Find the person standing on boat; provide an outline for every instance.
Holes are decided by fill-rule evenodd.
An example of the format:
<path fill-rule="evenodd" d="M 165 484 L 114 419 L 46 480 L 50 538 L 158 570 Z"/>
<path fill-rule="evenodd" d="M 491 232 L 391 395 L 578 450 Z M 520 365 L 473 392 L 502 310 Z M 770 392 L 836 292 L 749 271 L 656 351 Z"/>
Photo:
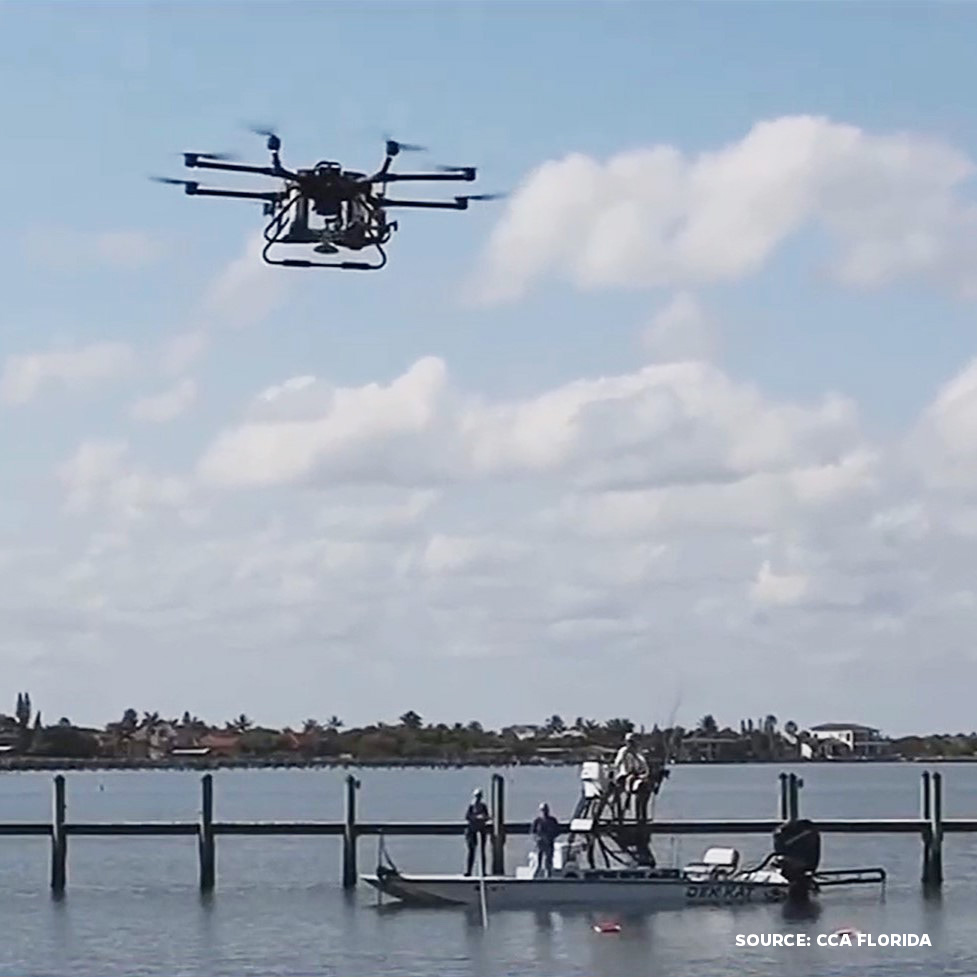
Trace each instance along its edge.
<path fill-rule="evenodd" d="M 635 819 L 642 822 L 647 820 L 647 805 L 651 790 L 649 765 L 643 754 L 638 750 L 636 735 L 632 732 L 627 732 L 623 746 L 618 751 L 614 765 L 614 780 L 619 796 L 623 798 L 623 803 L 619 808 L 619 815 L 623 816 L 629 797 L 633 795 L 635 799 Z"/>
<path fill-rule="evenodd" d="M 555 838 L 560 834 L 560 826 L 558 822 L 550 813 L 548 804 L 542 803 L 539 809 L 539 814 L 532 823 L 531 832 L 536 841 L 537 864 L 535 878 L 544 877 L 548 878 L 552 876 Z"/>
<path fill-rule="evenodd" d="M 482 872 L 485 873 L 485 853 L 490 817 L 488 809 L 483 800 L 483 794 L 481 789 L 475 789 L 471 803 L 466 810 L 466 824 L 465 835 L 467 846 L 467 861 L 466 876 L 471 876 L 476 852 L 476 848 L 480 847 L 480 853 Z"/>

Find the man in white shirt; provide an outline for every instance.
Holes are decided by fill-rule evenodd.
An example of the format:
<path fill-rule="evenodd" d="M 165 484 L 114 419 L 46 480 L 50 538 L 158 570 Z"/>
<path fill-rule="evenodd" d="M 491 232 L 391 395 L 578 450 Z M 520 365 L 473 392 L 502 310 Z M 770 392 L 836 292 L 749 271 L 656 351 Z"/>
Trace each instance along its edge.
<path fill-rule="evenodd" d="M 627 807 L 629 797 L 633 795 L 635 799 L 635 816 L 638 821 L 647 821 L 647 803 L 651 790 L 649 765 L 643 754 L 638 750 L 636 736 L 632 731 L 626 734 L 624 744 L 617 753 L 614 764 L 614 782 L 618 790 L 618 796 L 621 800 L 619 811 L 622 816 Z"/>
<path fill-rule="evenodd" d="M 614 769 L 615 780 L 632 776 L 647 776 L 649 772 L 648 764 L 643 755 L 637 750 L 636 737 L 633 732 L 628 732 L 625 737 L 624 745 L 620 748 L 615 758 Z"/>

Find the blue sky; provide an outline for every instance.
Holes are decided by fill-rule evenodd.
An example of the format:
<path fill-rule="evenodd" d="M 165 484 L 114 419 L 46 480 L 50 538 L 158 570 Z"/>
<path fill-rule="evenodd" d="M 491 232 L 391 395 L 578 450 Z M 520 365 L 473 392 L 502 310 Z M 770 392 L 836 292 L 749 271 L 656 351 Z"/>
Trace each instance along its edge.
<path fill-rule="evenodd" d="M 966 260 L 976 236 L 968 161 L 977 159 L 971 42 L 977 10 L 965 4 L 444 3 L 0 4 L 0 113 L 6 133 L 1 354 L 9 397 L 0 406 L 0 448 L 8 459 L 0 508 L 0 573 L 9 574 L 7 606 L 17 623 L 0 643 L 4 674 L 56 712 L 101 722 L 130 705 L 176 712 L 188 693 L 179 671 L 207 656 L 192 708 L 217 720 L 243 709 L 279 723 L 337 711 L 355 722 L 394 717 L 409 707 L 431 717 L 523 722 L 556 713 L 628 714 L 648 723 L 705 674 L 687 709 L 728 719 L 786 709 L 800 722 L 829 721 L 826 678 L 793 690 L 766 671 L 777 648 L 790 648 L 823 677 L 829 652 L 857 676 L 844 718 L 912 728 L 941 724 L 942 714 L 873 679 L 889 648 L 912 674 L 923 634 L 936 661 L 969 676 L 970 457 L 973 427 L 969 393 L 938 399 L 975 356 L 974 297 Z M 247 121 L 274 123 L 295 166 L 325 157 L 362 169 L 379 162 L 384 131 L 431 148 L 409 163 L 479 164 L 479 190 L 513 194 L 465 213 L 405 213 L 382 274 L 268 271 L 245 252 L 261 214 L 233 201 L 192 200 L 146 176 L 182 174 L 180 151 L 233 150 L 265 160 Z M 612 162 L 656 146 L 676 153 L 674 192 L 651 204 L 665 172 L 642 156 L 630 184 Z M 795 487 L 818 466 L 845 482 L 825 509 Z M 626 696 L 587 691 L 604 658 L 636 679 Z M 692 244 L 643 240 L 658 218 L 700 230 Z M 479 282 L 515 279 L 539 262 L 509 299 L 478 299 Z M 633 526 L 581 530 L 596 510 L 635 513 Z M 178 336 L 203 337 L 197 357 L 165 366 Z M 768 240 L 754 261 L 742 256 L 759 210 Z M 856 534 L 897 525 L 881 555 Z M 261 392 L 303 375 L 315 383 L 261 399 Z M 718 526 L 714 514 L 743 503 L 750 517 Z M 681 349 L 649 337 L 667 317 Z M 423 676 L 448 661 L 455 681 L 431 684 Z M 179 648 L 176 674 L 154 673 Z M 775 473 L 789 488 L 756 488 Z M 969 723 L 964 697 L 950 714 Z"/>

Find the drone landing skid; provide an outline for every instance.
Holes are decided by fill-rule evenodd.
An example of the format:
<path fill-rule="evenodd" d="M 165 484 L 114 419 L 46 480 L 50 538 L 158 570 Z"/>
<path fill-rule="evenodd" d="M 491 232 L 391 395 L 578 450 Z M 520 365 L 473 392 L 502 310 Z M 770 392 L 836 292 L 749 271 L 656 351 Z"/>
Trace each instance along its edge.
<path fill-rule="evenodd" d="M 274 258 L 269 255 L 275 245 L 283 242 L 271 239 L 265 246 L 262 252 L 263 259 L 267 264 L 295 268 L 310 268 L 314 267 L 343 270 L 371 271 L 383 269 L 387 262 L 387 257 L 383 248 L 379 245 L 374 245 L 379 255 L 379 259 L 375 262 L 341 261 L 322 261 L 306 259 L 282 258 Z"/>

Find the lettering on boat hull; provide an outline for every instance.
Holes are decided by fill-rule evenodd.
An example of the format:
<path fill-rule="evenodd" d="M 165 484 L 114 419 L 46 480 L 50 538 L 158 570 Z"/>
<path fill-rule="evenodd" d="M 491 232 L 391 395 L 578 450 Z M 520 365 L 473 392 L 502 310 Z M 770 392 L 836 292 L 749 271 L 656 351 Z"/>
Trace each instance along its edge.
<path fill-rule="evenodd" d="M 690 883 L 685 890 L 686 902 L 695 904 L 710 903 L 720 905 L 743 904 L 755 902 L 780 902 L 786 898 L 786 889 L 774 886 L 758 886 L 745 883 L 727 882 Z"/>

